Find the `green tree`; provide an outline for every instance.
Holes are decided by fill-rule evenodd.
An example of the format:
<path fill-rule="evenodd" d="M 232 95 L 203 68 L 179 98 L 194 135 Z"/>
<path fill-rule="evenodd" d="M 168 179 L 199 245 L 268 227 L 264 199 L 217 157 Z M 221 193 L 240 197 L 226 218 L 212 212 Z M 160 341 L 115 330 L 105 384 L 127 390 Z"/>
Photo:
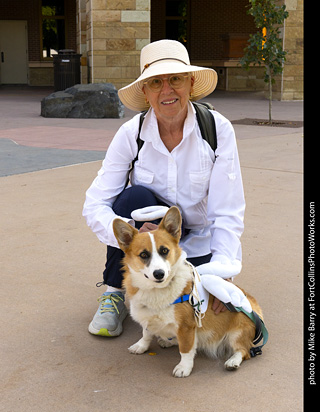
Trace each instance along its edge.
<path fill-rule="evenodd" d="M 244 50 L 245 54 L 240 61 L 241 66 L 246 69 L 249 69 L 250 64 L 262 66 L 261 65 L 265 66 L 265 73 L 264 80 L 269 86 L 269 124 L 272 125 L 272 86 L 275 82 L 274 78 L 277 74 L 281 74 L 283 70 L 283 64 L 286 58 L 287 51 L 283 50 L 280 28 L 283 24 L 284 20 L 289 16 L 285 5 L 277 5 L 275 0 L 249 0 L 250 4 L 250 8 L 247 13 L 253 16 L 255 25 L 259 31 L 255 34 L 251 35 L 248 41 L 248 45 Z"/>

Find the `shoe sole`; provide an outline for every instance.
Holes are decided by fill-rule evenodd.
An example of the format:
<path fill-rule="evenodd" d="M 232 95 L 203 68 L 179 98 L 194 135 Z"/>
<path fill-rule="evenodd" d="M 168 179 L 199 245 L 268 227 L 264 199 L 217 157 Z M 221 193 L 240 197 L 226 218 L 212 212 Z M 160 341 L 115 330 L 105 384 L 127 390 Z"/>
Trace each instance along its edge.
<path fill-rule="evenodd" d="M 106 328 L 102 328 L 99 330 L 93 327 L 93 322 L 90 323 L 88 330 L 91 334 L 99 336 L 108 337 L 114 337 L 119 336 L 122 332 L 123 330 L 122 323 L 126 317 L 128 313 L 127 310 L 123 310 L 119 318 L 119 323 L 118 327 L 114 330 L 110 331 Z"/>

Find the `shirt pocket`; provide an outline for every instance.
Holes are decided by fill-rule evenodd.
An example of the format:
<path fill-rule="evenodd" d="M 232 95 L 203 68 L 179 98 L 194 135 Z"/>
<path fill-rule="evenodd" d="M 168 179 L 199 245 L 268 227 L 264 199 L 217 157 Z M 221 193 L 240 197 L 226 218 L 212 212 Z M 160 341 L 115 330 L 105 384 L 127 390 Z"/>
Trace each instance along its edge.
<path fill-rule="evenodd" d="M 154 179 L 154 173 L 151 172 L 143 168 L 138 166 L 134 166 L 133 175 L 133 180 L 135 185 L 140 185 L 144 186 L 151 185 Z"/>
<path fill-rule="evenodd" d="M 206 197 L 208 193 L 209 183 L 211 175 L 212 170 L 210 169 L 204 171 L 198 172 L 191 172 L 189 173 L 190 185 L 190 189 L 191 199 L 194 201 L 200 202 L 201 201 Z"/>

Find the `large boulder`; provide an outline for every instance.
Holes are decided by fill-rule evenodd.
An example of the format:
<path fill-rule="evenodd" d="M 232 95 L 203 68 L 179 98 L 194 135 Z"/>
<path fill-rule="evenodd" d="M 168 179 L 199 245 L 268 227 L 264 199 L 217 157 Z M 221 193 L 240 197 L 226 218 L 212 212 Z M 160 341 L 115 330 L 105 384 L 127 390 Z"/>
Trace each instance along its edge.
<path fill-rule="evenodd" d="M 124 107 L 120 100 L 116 89 L 114 85 L 110 83 L 96 83 L 94 84 L 79 84 L 62 91 L 55 92 L 42 99 L 41 104 L 41 116 L 53 118 L 120 118 L 124 117 Z"/>

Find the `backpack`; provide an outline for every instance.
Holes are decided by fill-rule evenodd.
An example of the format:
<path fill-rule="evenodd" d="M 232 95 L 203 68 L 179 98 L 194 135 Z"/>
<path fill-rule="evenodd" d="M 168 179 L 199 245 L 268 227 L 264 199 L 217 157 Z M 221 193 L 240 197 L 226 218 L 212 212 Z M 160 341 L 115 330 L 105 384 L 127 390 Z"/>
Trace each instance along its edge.
<path fill-rule="evenodd" d="M 215 110 L 211 104 L 207 102 L 202 102 L 200 103 L 196 102 L 192 102 L 195 109 L 198 123 L 201 133 L 203 139 L 208 142 L 213 151 L 215 152 L 217 148 L 217 138 L 215 122 L 214 118 L 208 109 Z M 134 165 L 138 158 L 139 153 L 144 143 L 144 141 L 140 139 L 140 134 L 143 122 L 146 114 L 149 110 L 144 110 L 146 111 L 141 112 L 139 123 L 139 127 L 137 139 L 138 151 L 136 156 L 131 165 L 128 176 L 128 182 L 129 180 L 129 176 L 133 169 Z"/>

